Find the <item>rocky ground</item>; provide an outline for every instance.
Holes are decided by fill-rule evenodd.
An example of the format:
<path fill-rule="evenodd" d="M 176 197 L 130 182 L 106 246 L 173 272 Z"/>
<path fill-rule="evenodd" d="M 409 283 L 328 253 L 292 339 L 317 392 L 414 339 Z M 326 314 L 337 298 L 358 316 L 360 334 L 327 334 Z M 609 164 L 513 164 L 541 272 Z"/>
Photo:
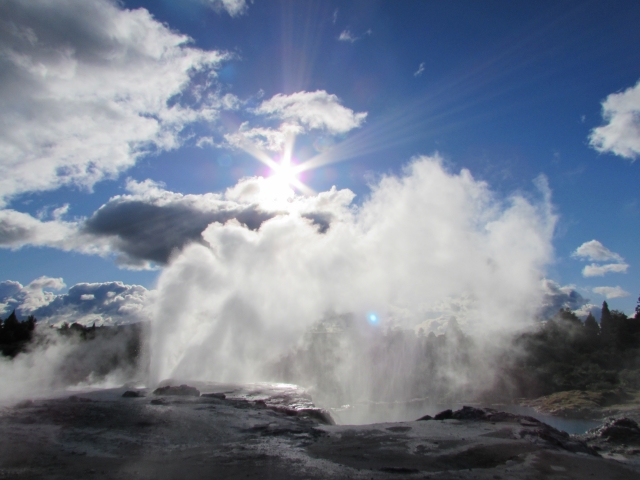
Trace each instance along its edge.
<path fill-rule="evenodd" d="M 336 479 L 428 478 L 439 479 L 582 479 L 586 478 L 639 479 L 640 468 L 634 448 L 640 438 L 640 430 L 632 420 L 612 422 L 582 437 L 570 436 L 532 418 L 470 407 L 411 422 L 385 423 L 358 426 L 334 425 L 327 413 L 314 407 L 309 397 L 289 386 L 253 386 L 245 388 L 222 386 L 208 390 L 197 385 L 150 392 L 124 388 L 30 401 L 2 408 L 0 412 L 0 478 L 23 479 L 172 479 L 177 478 Z"/>

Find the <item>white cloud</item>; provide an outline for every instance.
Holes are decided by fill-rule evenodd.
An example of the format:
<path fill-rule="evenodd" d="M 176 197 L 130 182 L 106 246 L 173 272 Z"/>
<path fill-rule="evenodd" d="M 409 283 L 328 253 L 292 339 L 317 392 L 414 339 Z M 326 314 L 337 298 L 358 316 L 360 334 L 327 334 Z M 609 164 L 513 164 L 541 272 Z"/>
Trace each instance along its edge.
<path fill-rule="evenodd" d="M 82 230 L 82 220 L 70 222 L 62 220 L 55 210 L 52 215 L 54 219 L 47 221 L 36 218 L 28 214 L 9 209 L 0 209 L 0 248 L 6 248 L 15 250 L 25 247 L 49 247 L 67 251 L 76 251 L 86 254 L 108 256 L 112 250 L 107 239 L 85 234 Z"/>
<path fill-rule="evenodd" d="M 41 246 L 56 246 L 63 249 L 66 240 L 75 233 L 77 229 L 77 225 L 72 222 L 66 222 L 56 219 L 49 221 L 43 221 L 24 213 L 8 209 L 0 210 L 0 247 L 11 248 L 19 248 L 26 245 Z"/>
<path fill-rule="evenodd" d="M 250 128 L 248 122 L 244 122 L 236 133 L 229 134 L 225 134 L 225 139 L 232 147 L 243 148 L 247 143 L 257 146 L 262 149 L 277 152 L 282 150 L 288 137 L 292 134 L 299 134 L 304 132 L 304 129 L 299 125 L 287 123 L 282 123 L 278 129 L 263 127 L 256 127 Z"/>
<path fill-rule="evenodd" d="M 421 76 L 425 69 L 425 64 L 423 61 L 419 66 L 417 70 L 414 74 L 414 78 L 415 77 Z"/>
<path fill-rule="evenodd" d="M 572 254 L 572 256 L 599 262 L 606 261 L 624 262 L 623 258 L 618 254 L 613 252 L 608 249 L 597 240 L 592 240 L 582 244 Z"/>
<path fill-rule="evenodd" d="M 372 34 L 372 30 L 368 29 L 363 35 L 359 36 L 355 36 L 349 29 L 346 29 L 342 31 L 338 37 L 338 40 L 347 42 L 354 43 L 359 40 L 361 40 L 364 36 L 368 36 Z"/>
<path fill-rule="evenodd" d="M 447 172 L 438 158 L 417 158 L 400 177 L 387 176 L 374 186 L 370 197 L 358 207 L 352 204 L 353 193 L 335 190 L 312 197 L 318 211 L 322 201 L 329 202 L 334 217 L 328 229 L 322 231 L 298 210 L 297 197 L 281 206 L 283 213 L 264 222 L 258 230 L 251 230 L 234 221 L 210 224 L 203 234 L 206 244 L 191 244 L 174 257 L 160 275 L 151 342 L 153 380 L 174 377 L 240 381 L 261 379 L 260 370 L 271 358 L 277 358 L 293 346 L 308 327 L 329 312 L 354 314 L 358 327 L 366 328 L 367 313 L 376 312 L 382 326 L 397 324 L 411 328 L 425 321 L 424 313 L 434 309 L 446 299 L 469 299 L 458 320 L 465 331 L 487 336 L 494 345 L 497 337 L 525 325 L 541 307 L 545 294 L 541 284 L 545 267 L 553 256 L 552 240 L 555 221 L 546 190 L 536 203 L 518 195 L 502 200 L 465 170 L 457 174 Z M 243 198 L 251 199 L 260 184 L 241 188 Z M 346 385 L 353 378 L 342 378 Z"/>
<path fill-rule="evenodd" d="M 617 263 L 615 264 L 607 264 L 601 265 L 593 264 L 585 266 L 582 272 L 583 276 L 586 277 L 602 276 L 608 273 L 626 273 L 629 265 L 624 263 L 619 264 Z"/>
<path fill-rule="evenodd" d="M 251 112 L 265 120 L 274 120 L 283 122 L 276 126 L 251 126 L 249 121 L 243 122 L 236 132 L 224 134 L 224 139 L 229 146 L 251 151 L 256 148 L 263 151 L 279 152 L 283 150 L 286 143 L 296 136 L 314 131 L 318 131 L 327 136 L 332 136 L 346 133 L 361 126 L 365 120 L 368 113 L 364 112 L 357 113 L 341 104 L 338 96 L 320 90 L 313 92 L 302 91 L 288 95 L 278 94 L 263 102 Z"/>
<path fill-rule="evenodd" d="M 572 253 L 573 257 L 599 262 L 613 261 L 617 263 L 599 264 L 593 263 L 584 267 L 582 273 L 584 277 L 602 276 L 609 272 L 620 273 L 626 273 L 629 266 L 620 255 L 610 250 L 597 240 L 592 240 L 584 243 Z"/>
<path fill-rule="evenodd" d="M 203 0 L 206 2 L 213 8 L 217 11 L 225 11 L 232 17 L 238 17 L 247 12 L 248 6 L 246 0 Z"/>
<path fill-rule="evenodd" d="M 50 290 L 57 291 L 62 289 L 66 286 L 61 278 L 54 278 L 43 276 L 34 280 L 24 287 L 18 282 L 8 281 L 0 282 L 0 314 L 6 315 L 15 309 L 19 315 L 25 316 L 29 315 L 36 309 L 49 303 L 54 300 L 57 296 Z"/>
<path fill-rule="evenodd" d="M 255 109 L 255 113 L 301 125 L 309 129 L 322 129 L 332 134 L 343 134 L 361 126 L 367 116 L 366 112 L 356 113 L 352 110 L 341 105 L 338 97 L 323 90 L 312 92 L 301 91 L 290 95 L 278 94 L 262 103 L 259 107 Z"/>
<path fill-rule="evenodd" d="M 630 293 L 625 291 L 619 286 L 613 287 L 603 286 L 601 287 L 596 287 L 592 289 L 593 292 L 604 296 L 608 299 L 617 298 L 622 298 L 630 296 Z"/>
<path fill-rule="evenodd" d="M 180 133 L 186 124 L 199 120 L 212 121 L 223 106 L 217 96 L 197 91 L 192 81 L 194 73 L 201 71 L 209 83 L 215 74 L 213 70 L 226 56 L 220 52 L 204 51 L 188 46 L 189 38 L 174 32 L 156 20 L 144 9 L 124 10 L 110 0 L 69 0 L 62 2 L 8 0 L 0 3 L 0 71 L 4 72 L 0 92 L 0 203 L 20 193 L 52 189 L 71 184 L 89 188 L 104 177 L 114 177 L 134 164 L 139 156 L 151 150 L 176 148 L 181 142 Z M 177 103 L 169 103 L 169 99 L 178 99 Z"/>
<path fill-rule="evenodd" d="M 591 132 L 590 139 L 591 146 L 601 152 L 609 152 L 628 159 L 635 160 L 640 153 L 640 80 L 635 86 L 629 88 L 622 92 L 610 94 L 602 104 L 602 115 L 607 124 L 596 128 Z"/>
<path fill-rule="evenodd" d="M 345 41 L 353 43 L 359 39 L 359 37 L 355 37 L 350 31 L 351 30 L 345 29 L 347 30 L 342 31 L 338 38 L 338 40 L 343 41 Z"/>

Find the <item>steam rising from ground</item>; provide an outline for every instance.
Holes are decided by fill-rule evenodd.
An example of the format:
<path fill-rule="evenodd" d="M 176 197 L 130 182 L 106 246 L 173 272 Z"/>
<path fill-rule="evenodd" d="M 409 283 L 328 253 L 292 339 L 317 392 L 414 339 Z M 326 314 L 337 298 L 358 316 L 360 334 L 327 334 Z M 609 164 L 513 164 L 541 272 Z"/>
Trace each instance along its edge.
<path fill-rule="evenodd" d="M 538 199 L 528 199 L 519 194 L 503 200 L 464 169 L 458 174 L 448 172 L 438 157 L 415 158 L 400 177 L 386 176 L 373 186 L 371 196 L 360 206 L 353 205 L 354 194 L 347 190 L 324 192 L 312 197 L 295 197 L 276 205 L 260 205 L 281 212 L 253 231 L 234 220 L 211 224 L 202 234 L 207 245 L 192 244 L 176 255 L 160 277 L 151 338 L 151 383 L 170 377 L 234 382 L 275 380 L 273 366 L 302 343 L 302 338 L 322 320 L 347 315 L 362 349 L 389 327 L 434 330 L 453 314 L 464 331 L 474 335 L 478 352 L 489 351 L 511 332 L 529 323 L 542 303 L 544 268 L 553 256 L 551 242 L 555 221 L 545 180 L 537 179 Z M 339 371 L 338 384 L 355 384 L 366 396 L 369 377 L 402 369 L 404 360 L 397 360 L 394 370 L 368 368 L 369 356 L 352 351 L 343 357 L 353 364 Z M 240 202 L 265 202 L 264 192 L 269 192 L 268 179 L 247 179 L 226 194 Z M 460 384 L 473 382 L 472 375 L 459 374 Z M 325 218 L 325 225 L 313 220 Z M 486 365 L 492 365 L 489 352 Z"/>
<path fill-rule="evenodd" d="M 89 339 L 83 340 L 77 330 L 71 329 L 63 333 L 54 330 L 44 325 L 39 325 L 32 342 L 27 351 L 19 354 L 11 360 L 0 355 L 0 377 L 1 381 L 0 402 L 7 402 L 64 392 L 69 386 L 98 388 L 119 386 L 128 381 L 142 381 L 148 359 L 141 343 L 141 338 L 145 335 L 146 325 L 140 323 L 134 325 L 115 327 L 89 332 Z"/>

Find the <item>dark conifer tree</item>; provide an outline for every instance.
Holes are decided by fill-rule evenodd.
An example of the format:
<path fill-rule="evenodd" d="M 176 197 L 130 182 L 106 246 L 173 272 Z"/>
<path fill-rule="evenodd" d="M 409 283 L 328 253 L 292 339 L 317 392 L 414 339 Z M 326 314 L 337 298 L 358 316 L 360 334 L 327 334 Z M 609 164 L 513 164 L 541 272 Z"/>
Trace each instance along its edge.
<path fill-rule="evenodd" d="M 600 326 L 601 328 L 601 335 L 605 341 L 610 341 L 613 336 L 613 327 L 611 314 L 608 305 L 605 300 L 602 305 Z"/>
<path fill-rule="evenodd" d="M 20 323 L 16 315 L 14 310 L 5 320 L 3 324 L 3 337 L 4 343 L 8 344 L 12 344 L 20 340 L 20 336 L 19 332 L 20 328 Z"/>
<path fill-rule="evenodd" d="M 600 327 L 592 313 L 590 312 L 586 319 L 584 323 L 584 327 L 587 338 L 592 339 L 597 339 L 600 333 Z"/>
<path fill-rule="evenodd" d="M 19 321 L 14 310 L 4 322 L 0 321 L 0 336 L 1 354 L 9 356 L 14 356 L 21 351 L 32 338 L 35 327 L 36 321 L 35 317 L 30 316 L 23 322 Z"/>

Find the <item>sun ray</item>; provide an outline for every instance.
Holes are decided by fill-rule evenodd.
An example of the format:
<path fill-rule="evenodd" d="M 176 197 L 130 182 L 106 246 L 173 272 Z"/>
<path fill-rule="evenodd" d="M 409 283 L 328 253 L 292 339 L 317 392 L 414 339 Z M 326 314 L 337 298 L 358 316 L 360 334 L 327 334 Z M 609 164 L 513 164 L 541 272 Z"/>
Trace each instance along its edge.
<path fill-rule="evenodd" d="M 265 152 L 260 149 L 249 141 L 245 141 L 239 145 L 241 149 L 252 156 L 259 161 L 263 163 L 273 170 L 275 170 L 278 168 L 278 164 Z"/>

